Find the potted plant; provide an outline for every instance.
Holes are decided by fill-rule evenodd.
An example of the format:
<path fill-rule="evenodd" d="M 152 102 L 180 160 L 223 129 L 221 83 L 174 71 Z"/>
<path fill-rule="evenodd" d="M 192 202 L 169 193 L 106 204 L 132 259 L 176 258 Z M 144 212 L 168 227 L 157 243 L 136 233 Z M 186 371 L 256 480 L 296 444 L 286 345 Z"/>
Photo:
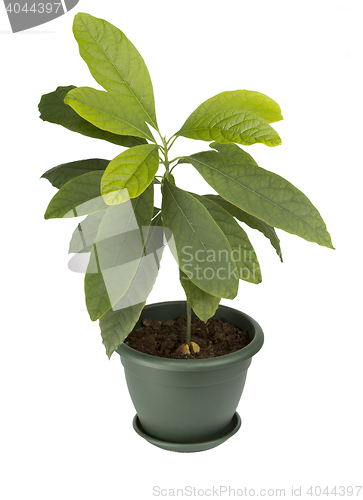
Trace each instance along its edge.
<path fill-rule="evenodd" d="M 303 193 L 283 178 L 258 166 L 251 156 L 240 147 L 260 143 L 273 147 L 281 143 L 280 137 L 270 124 L 282 119 L 280 107 L 274 100 L 259 92 L 243 90 L 223 92 L 203 102 L 172 137 L 167 139 L 160 133 L 156 117 L 152 84 L 146 65 L 137 50 L 122 32 L 110 23 L 84 13 L 75 15 L 73 29 L 81 56 L 87 64 L 93 77 L 105 90 L 73 86 L 59 87 L 53 92 L 42 96 L 39 106 L 41 118 L 87 136 L 108 141 L 126 148 L 111 161 L 95 158 L 58 165 L 43 174 L 58 190 L 48 205 L 45 219 L 86 216 L 72 234 L 69 251 L 74 254 L 69 267 L 85 270 L 85 300 L 91 320 L 99 320 L 102 338 L 109 358 L 116 351 L 121 356 L 131 397 L 137 410 L 133 428 L 146 439 L 161 448 L 178 451 L 201 451 L 221 444 L 239 429 L 240 418 L 236 411 L 252 356 L 257 353 L 263 343 L 263 333 L 257 322 L 244 313 L 219 304 L 222 298 L 236 298 L 240 279 L 256 284 L 262 281 L 257 255 L 242 225 L 264 233 L 282 261 L 280 245 L 275 227 L 333 249 L 329 233 L 318 211 Z M 156 279 L 166 241 L 179 266 L 181 283 L 186 295 L 186 301 L 144 305 Z M 177 181 L 185 163 L 190 163 L 213 189 L 213 194 L 198 194 L 178 188 Z M 200 153 L 172 158 L 170 150 L 180 136 L 209 142 L 209 149 Z M 161 190 L 162 199 L 161 208 L 154 207 L 154 192 Z M 222 339 L 227 338 L 239 339 L 232 347 Z M 166 348 L 163 342 L 173 337 L 174 346 Z"/>

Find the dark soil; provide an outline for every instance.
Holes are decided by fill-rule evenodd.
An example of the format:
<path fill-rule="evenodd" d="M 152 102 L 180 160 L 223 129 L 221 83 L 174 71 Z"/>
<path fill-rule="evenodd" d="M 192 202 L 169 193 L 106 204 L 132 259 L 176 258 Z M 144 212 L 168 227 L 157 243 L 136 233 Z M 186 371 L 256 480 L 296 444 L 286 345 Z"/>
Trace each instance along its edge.
<path fill-rule="evenodd" d="M 155 356 L 167 358 L 182 359 L 200 359 L 211 358 L 228 354 L 241 349 L 247 345 L 250 341 L 247 330 L 243 331 L 230 323 L 224 322 L 219 319 L 210 319 L 205 323 L 198 318 L 192 318 L 191 333 L 191 342 L 195 342 L 200 348 L 200 352 L 196 353 L 185 354 L 176 351 L 179 347 L 186 342 L 186 316 L 182 316 L 176 320 L 160 321 L 144 319 L 142 323 L 144 326 L 130 333 L 126 339 L 125 344 L 141 352 Z"/>

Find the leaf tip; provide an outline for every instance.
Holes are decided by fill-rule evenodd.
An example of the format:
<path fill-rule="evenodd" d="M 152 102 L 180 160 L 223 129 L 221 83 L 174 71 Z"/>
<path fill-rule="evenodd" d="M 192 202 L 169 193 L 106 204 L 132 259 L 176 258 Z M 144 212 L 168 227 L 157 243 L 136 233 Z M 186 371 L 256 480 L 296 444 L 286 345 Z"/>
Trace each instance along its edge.
<path fill-rule="evenodd" d="M 100 311 L 95 311 L 87 301 L 87 295 L 86 298 L 86 305 L 87 311 L 92 322 L 99 320 L 98 319 L 103 315 L 98 312 Z M 87 277 L 91 274 L 86 272 L 85 277 L 85 286 L 86 288 L 86 283 Z"/>
<path fill-rule="evenodd" d="M 324 246 L 333 250 L 335 250 L 335 246 L 334 248 L 331 237 L 329 232 L 326 229 L 325 233 L 326 233 L 325 243 L 323 244 Z"/>
<path fill-rule="evenodd" d="M 284 119 L 281 113 L 280 113 L 278 117 L 277 117 L 272 121 L 268 122 L 271 123 L 275 123 L 283 120 Z"/>
<path fill-rule="evenodd" d="M 74 17 L 73 26 L 79 21 L 80 21 L 87 18 L 91 18 L 92 16 L 89 14 L 82 12 L 78 12 Z"/>
<path fill-rule="evenodd" d="M 69 102 L 72 100 L 72 96 L 69 95 L 72 91 L 73 90 L 69 91 L 66 95 L 63 100 L 64 104 L 68 104 L 69 106 Z"/>
<path fill-rule="evenodd" d="M 54 218 L 53 215 L 52 209 L 50 207 L 51 201 L 47 208 L 44 214 L 44 219 L 47 219 L 45 220 L 52 218 Z"/>
<path fill-rule="evenodd" d="M 102 184 L 101 186 L 101 193 L 104 203 L 109 206 L 116 205 L 118 205 L 124 203 L 130 200 L 129 191 L 125 188 L 121 189 L 117 189 L 107 192 L 106 188 L 102 188 Z"/>
<path fill-rule="evenodd" d="M 236 289 L 232 291 L 227 291 L 227 292 L 223 297 L 227 299 L 232 300 L 236 298 L 238 294 L 238 292 L 239 284 L 237 280 L 236 285 Z"/>
<path fill-rule="evenodd" d="M 103 343 L 106 349 L 106 354 L 109 360 L 110 360 L 114 352 L 116 352 L 118 348 L 122 344 L 116 345 L 113 342 L 111 346 L 110 343 L 103 341 Z"/>

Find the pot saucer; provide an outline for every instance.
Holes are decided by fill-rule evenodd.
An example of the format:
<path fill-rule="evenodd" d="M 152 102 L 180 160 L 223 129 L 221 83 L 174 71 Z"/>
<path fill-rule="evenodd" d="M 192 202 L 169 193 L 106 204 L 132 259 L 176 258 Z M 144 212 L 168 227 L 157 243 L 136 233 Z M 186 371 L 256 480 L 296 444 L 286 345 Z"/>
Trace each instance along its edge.
<path fill-rule="evenodd" d="M 141 424 L 137 415 L 136 414 L 133 420 L 133 426 L 135 431 L 143 438 L 152 444 L 158 447 L 169 451 L 180 452 L 193 452 L 204 451 L 215 447 L 223 443 L 237 432 L 241 425 L 241 419 L 238 413 L 236 411 L 224 435 L 212 440 L 194 443 L 176 443 L 160 440 L 146 434 L 142 428 Z"/>

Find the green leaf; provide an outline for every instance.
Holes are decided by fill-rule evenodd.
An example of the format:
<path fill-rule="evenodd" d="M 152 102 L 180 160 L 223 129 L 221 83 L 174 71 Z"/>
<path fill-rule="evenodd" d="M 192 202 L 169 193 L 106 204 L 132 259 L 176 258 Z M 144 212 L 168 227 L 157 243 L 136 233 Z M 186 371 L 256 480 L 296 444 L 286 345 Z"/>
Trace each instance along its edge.
<path fill-rule="evenodd" d="M 130 97 L 125 97 L 121 103 L 118 95 L 114 93 L 97 90 L 89 87 L 81 87 L 70 91 L 65 97 L 64 102 L 73 108 L 80 116 L 100 129 L 119 135 L 133 135 L 154 141 L 153 136 L 143 118 L 135 107 Z"/>
<path fill-rule="evenodd" d="M 204 205 L 190 194 L 178 188 L 164 178 L 163 190 L 162 213 L 163 225 L 171 230 L 176 247 L 170 242 L 168 243 L 181 269 L 199 288 L 217 297 L 235 298 L 238 288 L 238 275 L 237 268 L 231 257 L 231 248 L 227 239 L 218 225 L 208 212 Z"/>
<path fill-rule="evenodd" d="M 115 305 L 113 305 L 113 310 L 130 307 L 132 305 L 144 302 L 147 298 L 153 287 L 160 267 L 160 262 L 164 248 L 164 231 L 162 226 L 158 225 L 153 225 L 145 229 L 145 236 L 146 234 L 144 252 L 134 277 L 127 291 Z"/>
<path fill-rule="evenodd" d="M 90 259 L 85 277 L 86 306 L 92 320 L 97 320 L 122 298 L 130 286 L 139 266 L 139 261 L 145 252 L 145 242 L 148 237 L 148 232 L 153 210 L 153 185 L 148 188 L 137 198 L 118 205 L 109 206 L 106 210 L 98 229 L 91 252 Z"/>
<path fill-rule="evenodd" d="M 280 246 L 280 241 L 275 231 L 275 229 L 263 221 L 251 215 L 225 200 L 221 196 L 217 195 L 205 195 L 205 197 L 218 204 L 234 217 L 240 221 L 246 224 L 251 228 L 258 230 L 267 238 L 269 239 L 272 245 L 275 249 L 277 254 L 280 258 L 281 262 L 283 262 L 282 254 Z"/>
<path fill-rule="evenodd" d="M 74 17 L 73 29 L 74 35 L 78 43 L 81 56 L 87 64 L 92 75 L 99 84 L 106 90 L 119 93 L 122 98 L 121 103 L 126 97 L 133 101 L 136 113 L 143 115 L 145 120 L 157 130 L 158 129 L 155 111 L 153 88 L 149 73 L 144 61 L 135 47 L 120 30 L 108 22 L 85 13 L 79 13 Z"/>
<path fill-rule="evenodd" d="M 201 320 L 205 322 L 214 315 L 219 305 L 220 298 L 207 293 L 196 286 L 187 276 L 181 269 L 180 272 L 180 281 L 191 307 L 195 313 Z"/>
<path fill-rule="evenodd" d="M 143 244 L 139 231 L 133 230 L 129 230 L 127 234 L 110 237 L 105 241 L 96 241 L 93 245 L 85 277 L 85 284 L 86 306 L 91 320 L 94 321 L 98 319 L 110 309 L 126 292 L 136 272 L 138 266 L 138 262 L 142 256 Z"/>
<path fill-rule="evenodd" d="M 104 171 L 92 171 L 84 174 L 72 179 L 61 187 L 51 200 L 47 208 L 45 215 L 45 219 L 56 218 L 66 218 L 80 216 L 107 209 L 107 206 L 104 202 L 100 192 L 100 182 Z"/>
<path fill-rule="evenodd" d="M 85 160 L 80 160 L 72 162 L 59 165 L 51 169 L 44 173 L 41 177 L 47 179 L 53 186 L 57 188 L 61 188 L 65 184 L 71 180 L 79 176 L 89 172 L 98 171 L 104 171 L 109 163 L 109 160 L 101 159 L 89 159 Z"/>
<path fill-rule="evenodd" d="M 77 88 L 72 85 L 71 86 L 59 87 L 53 92 L 43 95 L 38 107 L 41 114 L 40 118 L 45 121 L 61 125 L 67 129 L 89 137 L 105 140 L 114 144 L 126 147 L 131 147 L 145 143 L 145 139 L 126 135 L 117 135 L 98 128 L 87 121 L 80 116 L 68 105 L 63 102 L 68 92 Z"/>
<path fill-rule="evenodd" d="M 315 242 L 323 246 L 333 248 L 330 237 L 323 220 L 317 210 L 304 194 L 286 180 L 278 175 L 259 167 L 251 156 L 235 145 L 224 145 L 215 143 L 211 146 L 217 150 L 198 153 L 184 159 L 195 167 L 207 182 L 225 199 L 248 213 L 257 217 L 273 227 L 279 228 L 289 233 L 298 235 L 308 241 Z"/>
<path fill-rule="evenodd" d="M 126 150 L 111 161 L 104 173 L 101 182 L 101 192 L 107 204 L 111 205 L 120 202 L 125 199 L 138 197 L 152 182 L 159 166 L 158 145 L 147 144 Z"/>
<path fill-rule="evenodd" d="M 89 215 L 80 223 L 79 223 L 72 236 L 69 247 L 69 253 L 81 253 L 90 252 L 98 232 L 99 226 L 104 216 L 106 211 L 101 211 Z"/>
<path fill-rule="evenodd" d="M 203 115 L 186 122 L 176 136 L 182 136 L 194 139 L 208 141 L 212 140 L 221 143 L 236 143 L 244 145 L 251 145 L 255 143 L 262 143 L 268 146 L 276 146 L 281 144 L 281 139 L 275 130 L 264 120 L 250 111 L 241 111 L 233 109 L 216 111 Z"/>
<path fill-rule="evenodd" d="M 102 341 L 106 349 L 106 353 L 109 358 L 118 348 L 132 331 L 140 316 L 146 302 L 147 301 L 135 305 L 115 311 L 111 309 L 106 312 L 100 319 L 99 323 L 102 337 Z"/>
<path fill-rule="evenodd" d="M 145 304 L 147 298 L 152 289 L 156 279 L 160 265 L 160 261 L 163 250 L 163 230 L 159 227 L 154 227 L 149 230 L 146 244 L 144 257 L 140 259 L 138 268 L 132 281 L 129 287 L 120 301 L 104 314 L 100 319 L 100 323 L 101 333 L 106 350 L 107 355 L 111 358 L 112 353 L 119 347 L 133 329 L 138 319 Z"/>
<path fill-rule="evenodd" d="M 182 128 L 188 128 L 189 124 L 209 113 L 230 110 L 235 110 L 251 112 L 261 118 L 268 123 L 279 121 L 283 119 L 280 107 L 274 100 L 263 94 L 255 91 L 240 90 L 228 91 L 220 93 L 203 102 L 188 118 Z"/>
<path fill-rule="evenodd" d="M 203 204 L 225 235 L 232 249 L 232 258 L 235 262 L 237 266 L 239 279 L 241 279 L 256 284 L 262 281 L 260 266 L 254 249 L 247 235 L 231 215 L 218 204 L 205 197 L 191 193 L 195 198 Z"/>
<path fill-rule="evenodd" d="M 70 244 L 69 253 L 77 253 L 92 252 L 90 262 L 88 266 L 89 276 L 85 278 L 86 284 L 86 293 L 88 296 L 89 307 L 92 315 L 96 316 L 105 310 L 107 311 L 111 306 L 110 299 L 108 295 L 99 264 L 97 249 L 92 248 L 99 230 L 100 224 L 107 210 L 89 215 L 77 227 L 73 234 Z M 147 237 L 147 227 L 150 223 L 153 205 L 153 186 L 151 185 L 143 192 L 142 196 L 137 197 L 131 201 L 136 221 L 134 221 L 133 228 L 139 227 L 140 238 L 137 238 L 137 243 L 144 242 Z M 111 244 L 116 239 L 111 237 L 107 241 Z M 152 225 L 157 224 L 153 220 Z M 140 227 L 143 227 L 141 232 Z M 117 231 L 117 224 L 115 226 Z M 135 232 L 133 236 L 135 239 Z"/>
<path fill-rule="evenodd" d="M 120 209 L 124 204 L 109 207 L 100 225 L 97 236 L 92 248 L 90 258 L 85 277 L 85 285 L 86 305 L 90 318 L 94 321 L 98 319 L 110 309 L 126 292 L 135 275 L 138 265 L 143 253 L 143 242 L 139 229 L 133 229 L 125 228 L 125 233 L 116 234 L 104 239 L 100 239 L 100 231 L 105 228 L 106 224 L 110 225 L 110 212 L 112 208 L 117 209 L 118 215 L 120 215 Z"/>
<path fill-rule="evenodd" d="M 84 284 L 86 304 L 87 310 L 92 321 L 96 321 L 112 307 L 106 284 L 102 274 L 102 270 L 99 263 L 97 245 L 93 243 L 91 251 L 90 258 L 86 272 Z M 113 240 L 112 244 L 114 247 L 115 243 Z M 109 243 L 111 247 L 111 242 L 109 242 Z"/>
<path fill-rule="evenodd" d="M 153 205 L 154 201 L 154 188 L 152 184 L 140 195 L 136 198 L 132 199 L 131 201 L 136 218 L 138 226 L 149 226 L 150 222 L 153 217 L 154 209 Z"/>

